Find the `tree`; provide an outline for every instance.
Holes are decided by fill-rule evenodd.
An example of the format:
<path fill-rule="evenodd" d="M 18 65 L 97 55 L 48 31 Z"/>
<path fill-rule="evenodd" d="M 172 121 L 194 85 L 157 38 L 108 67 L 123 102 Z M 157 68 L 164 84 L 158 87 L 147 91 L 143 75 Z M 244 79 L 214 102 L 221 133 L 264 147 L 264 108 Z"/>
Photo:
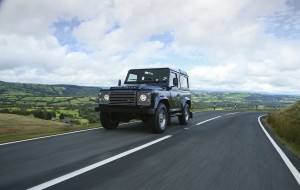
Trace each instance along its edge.
<path fill-rule="evenodd" d="M 61 113 L 59 116 L 60 120 L 64 119 L 65 117 L 64 113 Z"/>
<path fill-rule="evenodd" d="M 52 116 L 51 112 L 49 112 L 45 111 L 44 115 L 44 119 L 49 120 L 53 119 L 52 118 Z"/>
<path fill-rule="evenodd" d="M 54 111 L 51 112 L 52 117 L 56 118 L 56 112 Z"/>
<path fill-rule="evenodd" d="M 37 110 L 33 111 L 33 113 L 34 117 L 42 119 L 46 118 L 45 117 L 44 112 L 43 111 L 39 109 L 40 110 Z"/>

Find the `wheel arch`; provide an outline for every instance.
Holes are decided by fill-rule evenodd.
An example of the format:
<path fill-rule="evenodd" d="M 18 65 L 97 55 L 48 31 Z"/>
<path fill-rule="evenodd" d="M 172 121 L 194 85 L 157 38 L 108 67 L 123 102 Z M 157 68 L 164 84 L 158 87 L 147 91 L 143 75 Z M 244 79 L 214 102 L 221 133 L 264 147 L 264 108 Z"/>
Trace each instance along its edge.
<path fill-rule="evenodd" d="M 157 96 L 155 100 L 154 108 L 157 109 L 158 105 L 161 103 L 163 103 L 167 109 L 168 112 L 169 110 L 169 101 L 167 97 L 163 96 Z"/>
<path fill-rule="evenodd" d="M 183 100 L 182 98 L 181 105 L 182 110 L 187 103 L 191 109 L 191 99 L 187 97 L 186 96 Z"/>

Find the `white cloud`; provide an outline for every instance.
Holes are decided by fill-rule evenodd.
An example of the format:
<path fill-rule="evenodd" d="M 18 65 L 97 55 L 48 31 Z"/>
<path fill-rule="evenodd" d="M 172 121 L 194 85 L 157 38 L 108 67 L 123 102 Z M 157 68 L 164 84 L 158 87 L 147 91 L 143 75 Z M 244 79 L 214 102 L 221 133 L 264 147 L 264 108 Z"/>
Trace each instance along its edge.
<path fill-rule="evenodd" d="M 82 0 L 49 1 L 31 0 L 25 1 L 5 0 L 0 7 L 0 80 L 9 81 L 45 83 L 59 83 L 93 85 L 115 85 L 118 78 L 124 79 L 127 70 L 131 68 L 169 66 L 188 70 L 191 77 L 192 87 L 197 88 L 275 92 L 291 92 L 300 93 L 299 61 L 300 39 L 297 35 L 299 28 L 299 9 L 286 4 L 284 0 L 253 1 L 249 0 L 232 0 L 182 1 L 178 0 L 166 1 L 155 0 L 151 1 L 125 0 L 86 1 Z M 153 36 L 161 35 L 167 32 L 172 38 L 167 44 L 163 41 L 149 39 Z M 63 25 L 64 21 L 72 23 L 75 19 L 76 25 Z M 58 34 L 61 30 L 65 34 Z"/>

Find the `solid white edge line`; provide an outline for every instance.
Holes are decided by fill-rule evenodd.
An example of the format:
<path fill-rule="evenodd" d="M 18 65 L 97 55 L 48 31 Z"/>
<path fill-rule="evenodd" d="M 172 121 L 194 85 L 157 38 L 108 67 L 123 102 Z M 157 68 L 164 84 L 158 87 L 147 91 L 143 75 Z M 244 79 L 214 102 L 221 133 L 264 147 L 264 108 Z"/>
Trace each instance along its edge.
<path fill-rule="evenodd" d="M 196 125 L 200 125 L 207 122 L 221 117 L 222 116 L 218 116 L 213 118 L 212 118 L 201 122 L 196 124 Z"/>
<path fill-rule="evenodd" d="M 65 133 L 64 133 L 53 135 L 46 136 L 33 138 L 29 139 L 27 139 L 16 141 L 4 143 L 0 144 L 0 146 L 6 145 L 19 143 L 24 142 L 36 140 L 49 138 L 52 137 L 62 136 L 65 135 L 72 134 L 76 133 L 89 131 L 99 129 L 104 129 L 101 127 L 98 127 L 94 128 L 81 130 Z M 140 122 L 138 121 L 134 121 L 136 122 L 123 123 L 119 125 L 123 125 L 135 123 Z"/>
<path fill-rule="evenodd" d="M 5 143 L 0 144 L 0 146 L 5 145 L 13 144 L 18 143 L 30 141 L 41 139 L 43 139 L 53 137 L 66 135 L 71 134 L 82 132 L 94 130 L 99 129 L 101 128 L 96 127 L 98 128 L 94 128 L 82 130 L 76 131 L 65 133 L 58 134 L 54 135 L 52 135 L 40 137 L 28 139 L 17 141 L 16 141 Z"/>
<path fill-rule="evenodd" d="M 28 189 L 29 190 L 39 190 L 47 188 L 62 182 L 74 177 L 82 174 L 89 171 L 99 167 L 106 164 L 133 153 L 150 146 L 166 139 L 171 137 L 173 135 L 167 135 L 167 136 L 160 138 L 145 144 L 140 146 L 124 152 L 109 158 L 91 165 L 75 171 L 70 173 L 54 179 Z"/>
<path fill-rule="evenodd" d="M 281 157 L 282 159 L 285 163 L 297 181 L 300 186 L 300 176 L 299 172 L 291 162 L 281 149 L 272 138 L 265 129 L 262 124 L 260 120 L 261 116 L 262 117 L 266 115 L 262 115 L 258 117 L 258 121 L 262 129 L 270 141 Z"/>

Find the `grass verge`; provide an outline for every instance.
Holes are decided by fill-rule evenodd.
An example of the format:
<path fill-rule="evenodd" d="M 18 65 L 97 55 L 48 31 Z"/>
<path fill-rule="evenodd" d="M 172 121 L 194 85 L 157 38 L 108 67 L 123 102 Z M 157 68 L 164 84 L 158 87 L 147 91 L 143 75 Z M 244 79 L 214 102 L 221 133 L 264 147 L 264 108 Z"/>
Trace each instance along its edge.
<path fill-rule="evenodd" d="M 300 101 L 286 109 L 281 111 L 277 111 L 269 112 L 267 117 L 266 117 L 264 121 L 271 130 L 280 140 L 288 148 L 300 158 Z"/>
<path fill-rule="evenodd" d="M 28 139 L 46 136 L 75 131 L 99 127 L 99 124 L 87 125 L 78 125 L 68 126 L 64 123 L 61 122 L 44 120 L 30 117 L 11 114 L 0 114 L 0 143 L 3 143 Z"/>
<path fill-rule="evenodd" d="M 276 136 L 277 139 L 279 139 L 281 143 L 285 145 L 288 149 L 296 155 L 297 155 L 298 158 L 300 158 L 300 150 L 299 145 L 298 145 L 295 143 L 291 142 L 280 136 L 278 134 L 274 128 L 275 127 L 273 127 L 267 122 L 267 118 L 265 118 L 267 117 L 263 118 L 264 125 L 270 129 L 272 133 Z"/>

